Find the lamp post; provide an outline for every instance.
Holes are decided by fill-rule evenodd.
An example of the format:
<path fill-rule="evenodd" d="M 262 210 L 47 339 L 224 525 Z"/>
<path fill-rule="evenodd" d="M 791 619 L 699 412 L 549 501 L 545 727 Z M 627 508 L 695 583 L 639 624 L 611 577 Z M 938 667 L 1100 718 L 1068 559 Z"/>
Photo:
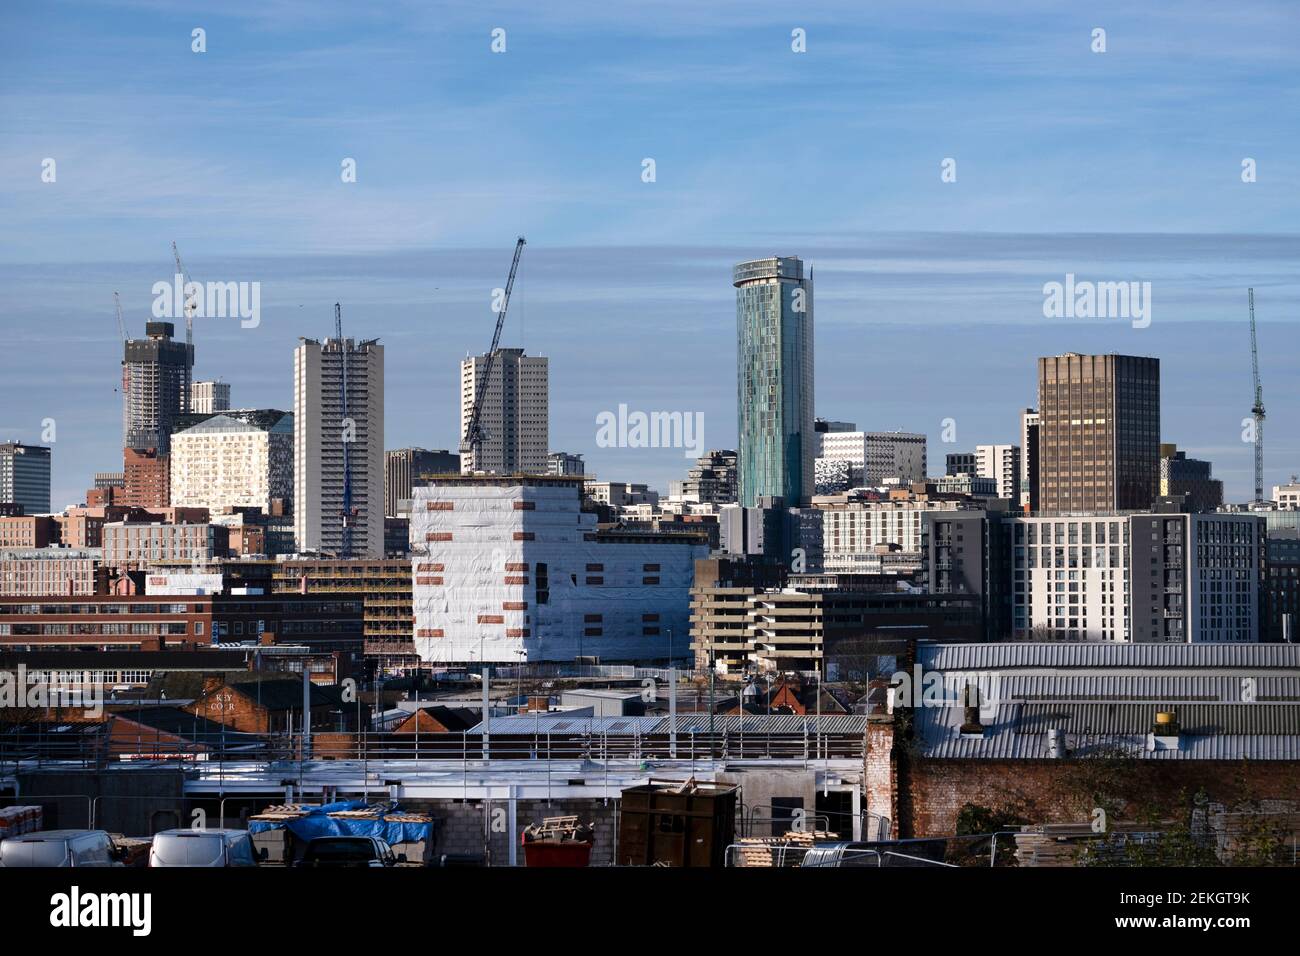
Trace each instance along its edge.
<path fill-rule="evenodd" d="M 711 652 L 709 663 L 709 723 L 710 745 L 710 761 L 712 762 L 714 755 L 714 723 L 715 701 L 715 685 L 716 663 L 715 657 Z"/>
<path fill-rule="evenodd" d="M 526 652 L 525 648 L 521 647 L 516 651 L 519 657 L 519 669 L 517 673 L 517 695 L 520 699 L 520 703 L 517 706 L 517 712 L 522 712 L 523 707 L 522 694 L 522 672 L 526 656 Z"/>

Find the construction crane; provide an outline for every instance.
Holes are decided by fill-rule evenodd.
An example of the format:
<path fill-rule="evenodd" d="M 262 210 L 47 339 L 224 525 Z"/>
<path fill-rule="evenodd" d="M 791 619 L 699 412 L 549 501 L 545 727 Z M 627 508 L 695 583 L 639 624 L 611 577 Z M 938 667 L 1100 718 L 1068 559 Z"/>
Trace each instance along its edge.
<path fill-rule="evenodd" d="M 476 376 L 477 387 L 474 403 L 469 422 L 460 445 L 462 463 L 469 454 L 473 469 L 478 469 L 479 455 L 484 436 L 481 424 L 481 415 L 487 388 L 496 361 L 498 347 L 521 255 L 526 242 L 522 235 L 517 240 L 500 308 L 498 313 L 492 342 L 481 379 Z"/>
<path fill-rule="evenodd" d="M 113 294 L 115 303 L 116 315 L 119 332 L 124 343 L 129 340 L 124 321 L 119 293 L 115 291 Z"/>
<path fill-rule="evenodd" d="M 341 365 L 340 386 L 340 431 L 343 456 L 343 498 L 341 512 L 341 534 L 340 557 L 349 560 L 352 556 L 353 519 L 358 515 L 352 504 L 351 470 L 350 465 L 350 441 L 346 432 L 349 415 L 348 396 L 348 362 L 350 350 L 342 332 L 341 313 L 341 304 L 335 302 L 335 338 L 339 344 Z"/>
<path fill-rule="evenodd" d="M 182 411 L 189 412 L 189 385 L 193 378 L 193 319 L 196 306 L 194 298 L 186 296 L 183 305 L 186 329 L 186 384 L 182 398 Z M 189 287 L 191 280 L 183 265 L 177 244 L 173 239 L 171 246 L 178 275 L 182 276 L 182 294 L 185 295 L 185 289 Z"/>
<path fill-rule="evenodd" d="M 1258 359 L 1256 324 L 1254 306 L 1253 287 L 1247 290 L 1250 322 L 1252 368 L 1254 391 L 1254 403 L 1251 411 L 1254 422 L 1254 501 L 1258 503 L 1263 501 L 1263 465 L 1265 409 L 1263 402 Z"/>

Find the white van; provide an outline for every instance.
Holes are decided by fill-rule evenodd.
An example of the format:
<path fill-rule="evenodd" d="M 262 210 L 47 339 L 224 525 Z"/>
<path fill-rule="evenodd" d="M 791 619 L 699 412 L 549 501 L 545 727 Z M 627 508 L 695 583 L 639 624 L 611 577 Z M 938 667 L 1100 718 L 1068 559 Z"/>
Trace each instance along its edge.
<path fill-rule="evenodd" d="M 149 855 L 149 867 L 249 867 L 257 865 L 256 854 L 248 831 L 236 829 L 173 829 L 160 832 L 154 836 Z"/>
<path fill-rule="evenodd" d="M 52 867 L 106 867 L 121 866 L 121 854 L 106 831 L 98 830 L 53 830 L 32 832 L 0 840 L 0 867 L 9 868 Z"/>

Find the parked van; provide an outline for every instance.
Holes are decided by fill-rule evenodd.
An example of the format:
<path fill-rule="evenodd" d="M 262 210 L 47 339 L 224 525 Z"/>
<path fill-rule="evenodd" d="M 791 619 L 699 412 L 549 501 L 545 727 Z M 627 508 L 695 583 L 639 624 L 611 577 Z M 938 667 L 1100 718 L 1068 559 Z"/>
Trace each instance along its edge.
<path fill-rule="evenodd" d="M 105 867 L 122 866 L 121 859 L 122 855 L 105 830 L 51 830 L 28 833 L 0 840 L 0 867 L 9 868 L 48 867 Z"/>
<path fill-rule="evenodd" d="M 256 854 L 249 834 L 246 830 L 232 829 L 174 829 L 161 832 L 154 836 L 149 856 L 149 867 L 249 867 L 257 865 Z"/>

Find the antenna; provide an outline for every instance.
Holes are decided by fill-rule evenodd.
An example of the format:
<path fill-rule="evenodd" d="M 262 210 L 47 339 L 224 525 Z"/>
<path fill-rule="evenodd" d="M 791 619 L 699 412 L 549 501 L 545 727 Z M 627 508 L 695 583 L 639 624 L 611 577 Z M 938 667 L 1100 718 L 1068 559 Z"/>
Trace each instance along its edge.
<path fill-rule="evenodd" d="M 1264 501 L 1263 493 L 1264 447 L 1264 430 L 1265 414 L 1259 370 L 1253 288 L 1248 290 L 1248 304 L 1250 324 L 1252 370 L 1254 391 L 1254 403 L 1251 410 L 1254 421 L 1254 502 L 1258 503 Z"/>

